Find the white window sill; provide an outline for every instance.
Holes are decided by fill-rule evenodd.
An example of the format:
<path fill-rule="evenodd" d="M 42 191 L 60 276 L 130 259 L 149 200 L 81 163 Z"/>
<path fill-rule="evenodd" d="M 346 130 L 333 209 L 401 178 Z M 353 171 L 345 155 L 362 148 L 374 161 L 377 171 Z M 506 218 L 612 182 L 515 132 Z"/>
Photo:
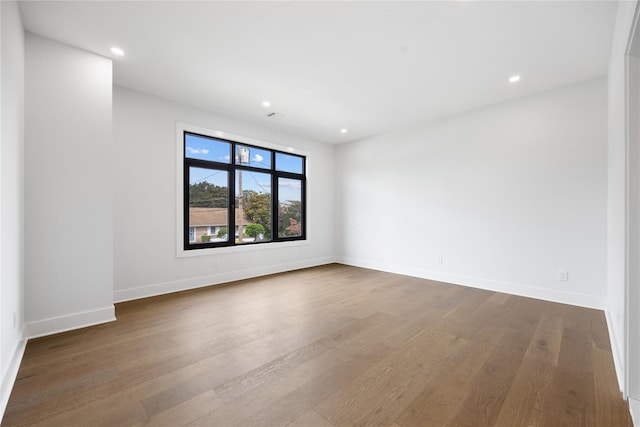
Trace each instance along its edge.
<path fill-rule="evenodd" d="M 216 255 L 238 253 L 244 253 L 256 251 L 273 250 L 282 248 L 306 246 L 311 245 L 311 241 L 307 239 L 308 240 L 302 240 L 286 242 L 278 242 L 255 244 L 250 244 L 222 247 L 188 250 L 184 250 L 183 248 L 179 248 L 177 252 L 177 258 L 195 257 L 199 256 Z"/>

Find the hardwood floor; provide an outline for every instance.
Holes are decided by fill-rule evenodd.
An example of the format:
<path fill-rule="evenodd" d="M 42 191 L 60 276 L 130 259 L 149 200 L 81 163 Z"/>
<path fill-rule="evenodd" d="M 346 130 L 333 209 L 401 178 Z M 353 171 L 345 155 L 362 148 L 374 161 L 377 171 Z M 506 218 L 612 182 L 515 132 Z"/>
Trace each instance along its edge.
<path fill-rule="evenodd" d="M 214 287 L 118 304 L 116 322 L 36 340 L 29 341 L 2 425 L 97 426 L 159 425 L 164 426 L 406 426 L 631 426 L 628 410 L 618 390 L 604 314 L 597 311 L 340 265 L 330 265 Z"/>

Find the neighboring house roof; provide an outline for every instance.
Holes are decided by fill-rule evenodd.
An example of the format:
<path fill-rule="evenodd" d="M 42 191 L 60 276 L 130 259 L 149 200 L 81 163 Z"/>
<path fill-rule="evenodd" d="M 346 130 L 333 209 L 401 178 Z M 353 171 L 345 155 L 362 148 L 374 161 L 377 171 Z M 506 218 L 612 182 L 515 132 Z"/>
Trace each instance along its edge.
<path fill-rule="evenodd" d="M 191 207 L 189 209 L 189 225 L 193 227 L 204 226 L 227 226 L 227 208 L 213 208 Z M 236 225 L 240 219 L 239 210 L 235 208 L 235 216 Z M 245 214 L 244 223 L 247 224 L 253 222 Z"/>

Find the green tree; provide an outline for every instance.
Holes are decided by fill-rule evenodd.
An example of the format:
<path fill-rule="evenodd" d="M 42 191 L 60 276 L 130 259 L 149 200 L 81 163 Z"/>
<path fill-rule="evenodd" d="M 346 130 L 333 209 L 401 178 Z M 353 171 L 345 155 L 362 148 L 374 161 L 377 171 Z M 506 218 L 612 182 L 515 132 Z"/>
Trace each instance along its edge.
<path fill-rule="evenodd" d="M 262 226 L 264 231 L 262 232 L 267 240 L 271 238 L 271 195 L 268 193 L 259 193 L 253 190 L 243 190 L 243 202 L 244 214 L 253 222 Z"/>
<path fill-rule="evenodd" d="M 194 184 L 190 184 L 189 189 L 189 203 L 190 207 L 224 208 L 228 207 L 228 191 L 227 187 L 223 187 L 204 181 Z"/>
<path fill-rule="evenodd" d="M 300 201 L 287 201 L 280 204 L 278 211 L 278 234 L 280 237 L 293 236 L 297 236 L 301 234 L 302 208 Z"/>
<path fill-rule="evenodd" d="M 252 223 L 254 224 L 248 224 L 245 229 L 245 233 L 249 236 L 254 238 L 257 239 L 260 234 L 264 234 L 265 232 L 265 228 L 260 224 Z"/>
<path fill-rule="evenodd" d="M 220 228 L 217 235 L 219 237 L 217 238 L 222 238 L 226 235 L 228 234 L 228 229 L 226 227 Z"/>

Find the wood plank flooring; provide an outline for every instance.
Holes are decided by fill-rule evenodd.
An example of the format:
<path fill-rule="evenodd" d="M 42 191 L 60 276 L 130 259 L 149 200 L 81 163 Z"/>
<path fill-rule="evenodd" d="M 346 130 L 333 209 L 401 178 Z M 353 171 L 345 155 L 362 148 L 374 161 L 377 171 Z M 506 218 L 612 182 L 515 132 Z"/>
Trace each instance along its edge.
<path fill-rule="evenodd" d="M 1 426 L 139 426 L 290 426 L 294 427 L 367 426 L 632 426 L 627 408 L 618 390 L 604 315 L 598 311 L 340 265 L 330 265 L 116 305 L 118 322 L 30 341 Z"/>

